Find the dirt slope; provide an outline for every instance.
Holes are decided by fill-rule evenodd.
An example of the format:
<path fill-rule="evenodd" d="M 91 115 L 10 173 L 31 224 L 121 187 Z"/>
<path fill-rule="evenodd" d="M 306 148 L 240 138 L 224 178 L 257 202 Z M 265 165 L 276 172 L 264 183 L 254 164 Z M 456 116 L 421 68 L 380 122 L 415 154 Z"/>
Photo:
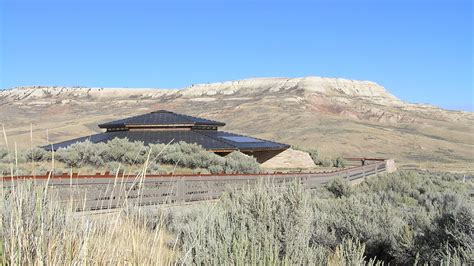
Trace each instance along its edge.
<path fill-rule="evenodd" d="M 469 112 L 447 111 L 434 106 L 405 103 L 392 95 L 382 87 L 373 82 L 313 77 L 301 78 L 264 78 L 196 85 L 179 90 L 154 89 L 33 87 L 16 88 L 0 92 L 0 121 L 5 127 L 10 148 L 15 141 L 20 148 L 30 146 L 30 123 L 33 129 L 33 145 L 42 145 L 49 141 L 54 142 L 98 132 L 97 123 L 160 109 L 165 109 L 222 121 L 228 124 L 222 129 L 282 142 L 306 148 L 317 148 L 324 155 L 393 157 L 406 167 L 473 171 L 474 147 L 474 114 Z M 2 139 L 0 145 L 6 145 Z"/>

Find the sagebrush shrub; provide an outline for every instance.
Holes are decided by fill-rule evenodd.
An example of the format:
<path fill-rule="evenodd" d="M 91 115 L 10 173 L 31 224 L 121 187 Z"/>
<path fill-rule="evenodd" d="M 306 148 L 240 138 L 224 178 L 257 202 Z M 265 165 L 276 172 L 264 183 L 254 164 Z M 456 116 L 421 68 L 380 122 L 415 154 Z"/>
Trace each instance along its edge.
<path fill-rule="evenodd" d="M 80 155 L 75 148 L 71 146 L 67 148 L 61 148 L 56 151 L 55 155 L 55 159 L 66 164 L 69 167 L 77 167 L 82 165 L 83 163 Z"/>
<path fill-rule="evenodd" d="M 317 150 L 309 150 L 307 151 L 313 161 L 316 165 L 319 165 L 320 164 L 320 160 L 319 151 Z"/>
<path fill-rule="evenodd" d="M 340 178 L 336 178 L 328 183 L 326 186 L 326 189 L 333 194 L 334 194 L 335 197 L 339 198 L 345 196 L 349 196 L 352 192 L 352 188 L 350 184 L 347 180 Z"/>
<path fill-rule="evenodd" d="M 465 184 L 453 175 L 424 172 L 401 172 L 368 179 L 356 187 L 350 187 L 340 179 L 319 190 L 308 193 L 297 186 L 275 187 L 271 182 L 252 186 L 239 191 L 232 191 L 224 196 L 215 206 L 189 212 L 183 216 L 171 213 L 168 228 L 180 236 L 179 246 L 182 255 L 180 263 L 219 264 L 227 262 L 233 264 L 322 264 L 331 263 L 339 265 L 375 265 L 381 262 L 405 265 L 412 265 L 416 263 L 434 263 L 459 262 L 464 265 L 472 259 L 473 228 L 472 199 L 468 196 L 473 187 L 472 180 Z"/>
<path fill-rule="evenodd" d="M 341 244 L 336 247 L 334 253 L 328 257 L 328 265 L 362 265 L 366 264 L 364 255 L 365 251 L 365 245 L 360 243 L 358 240 L 354 241 L 350 239 L 344 239 Z"/>
<path fill-rule="evenodd" d="M 455 194 L 445 194 L 441 196 L 442 202 L 439 209 L 439 213 L 436 214 L 431 223 L 423 228 L 423 233 L 418 236 L 415 240 L 415 244 L 423 260 L 428 261 L 441 260 L 444 253 L 450 254 L 455 253 L 462 259 L 467 260 L 473 251 L 474 237 L 474 215 L 472 207 L 466 204 Z"/>
<path fill-rule="evenodd" d="M 325 167 L 331 167 L 333 166 L 333 162 L 332 160 L 327 158 L 322 158 L 324 159 L 320 159 L 319 164 L 320 166 Z"/>
<path fill-rule="evenodd" d="M 59 161 L 64 162 L 68 167 L 97 166 L 105 166 L 110 171 L 119 163 L 130 166 L 144 164 L 147 159 L 152 166 L 146 171 L 151 172 L 159 169 L 158 165 L 172 165 L 201 171 L 203 168 L 212 173 L 256 173 L 260 172 L 260 167 L 255 158 L 243 154 L 239 152 L 233 152 L 225 158 L 208 151 L 196 144 L 181 142 L 170 144 L 151 144 L 146 146 L 141 142 L 131 142 L 127 139 L 122 139 L 116 138 L 106 143 L 92 143 L 87 140 L 83 142 L 73 144 L 66 148 L 60 148 L 55 153 L 55 158 Z M 23 161 L 43 161 L 51 159 L 51 153 L 40 149 L 36 149 L 24 152 Z"/>
<path fill-rule="evenodd" d="M 333 160 L 332 164 L 333 166 L 338 168 L 342 168 L 346 167 L 347 163 L 347 161 L 341 157 L 337 157 L 337 158 Z"/>
<path fill-rule="evenodd" d="M 262 184 L 255 190 L 234 191 L 223 197 L 222 202 L 215 208 L 202 213 L 209 213 L 209 216 L 199 215 L 186 218 L 187 226 L 175 227 L 174 231 L 181 236 L 180 243 L 182 254 L 179 261 L 185 264 L 253 264 L 273 264 L 286 261 L 291 264 L 305 264 L 312 263 L 318 258 L 323 256 L 320 249 L 314 249 L 308 245 L 310 241 L 312 216 L 308 198 L 296 184 L 290 184 L 285 188 L 279 188 L 269 185 Z"/>
<path fill-rule="evenodd" d="M 110 162 L 108 162 L 105 164 L 106 170 L 113 174 L 115 174 L 119 172 L 124 172 L 124 165 L 122 163 L 114 161 Z"/>
<path fill-rule="evenodd" d="M 226 173 L 259 173 L 261 169 L 258 163 L 254 157 L 250 156 L 248 156 L 240 152 L 236 151 L 234 151 L 225 157 L 225 164 L 224 169 Z"/>
<path fill-rule="evenodd" d="M 314 149 L 308 149 L 294 148 L 302 151 L 307 152 L 310 156 L 315 165 L 321 166 L 324 167 L 332 167 L 343 168 L 347 166 L 347 162 L 344 158 L 340 157 L 335 158 L 333 159 L 325 158 L 321 157 L 321 155 L 318 150 Z"/>
<path fill-rule="evenodd" d="M 11 168 L 12 166 L 8 164 L 0 164 L 0 176 L 8 176 L 12 174 L 12 168 Z"/>
<path fill-rule="evenodd" d="M 220 165 L 210 165 L 207 169 L 210 173 L 215 174 L 219 174 L 224 172 L 224 167 Z"/>
<path fill-rule="evenodd" d="M 5 158 L 6 158 L 9 152 L 6 148 L 0 147 L 0 162 Z"/>
<path fill-rule="evenodd" d="M 146 172 L 146 173 L 151 174 L 164 174 L 167 172 L 165 171 L 164 171 L 159 163 L 155 162 L 151 162 L 147 165 Z"/>
<path fill-rule="evenodd" d="M 104 161 L 109 162 L 113 161 L 131 164 L 141 164 L 145 162 L 146 158 L 147 150 L 142 142 L 131 142 L 126 138 L 114 138 L 113 140 L 109 141 L 105 144 L 103 156 L 102 156 Z"/>
<path fill-rule="evenodd" d="M 95 144 L 87 140 L 86 141 L 78 143 L 73 144 L 66 148 L 60 148 L 56 153 L 56 157 L 59 161 L 64 162 L 67 166 L 72 167 L 79 167 L 86 164 L 97 166 L 103 165 L 105 161 L 104 160 L 106 148 L 106 144 L 100 143 Z"/>
<path fill-rule="evenodd" d="M 27 161 L 30 162 L 35 162 L 46 161 L 51 159 L 51 152 L 46 151 L 45 149 L 39 148 L 34 148 L 24 151 L 24 155 Z"/>
<path fill-rule="evenodd" d="M 271 179 L 264 179 L 257 183 L 251 183 L 244 187 L 231 189 L 218 201 L 182 206 L 175 208 L 160 208 L 154 213 L 148 213 L 151 208 L 135 208 L 124 212 L 136 211 L 138 216 L 126 216 L 125 222 L 118 216 L 102 223 L 86 214 L 69 213 L 49 200 L 44 189 L 33 190 L 31 186 L 20 186 L 13 192 L 5 190 L 0 201 L 0 246 L 0 261 L 8 265 L 39 264 L 129 264 L 133 262 L 137 264 L 254 265 L 378 265 L 382 262 L 393 265 L 468 265 L 472 260 L 473 248 L 473 199 L 471 195 L 474 188 L 471 176 L 464 182 L 456 174 L 406 171 L 381 175 L 366 180 L 340 197 L 336 197 L 331 185 L 307 192 L 299 183 L 277 184 Z M 160 251 L 173 254 L 174 261 L 160 261 Z M 163 244 L 162 232 L 166 232 L 167 246 Z"/>

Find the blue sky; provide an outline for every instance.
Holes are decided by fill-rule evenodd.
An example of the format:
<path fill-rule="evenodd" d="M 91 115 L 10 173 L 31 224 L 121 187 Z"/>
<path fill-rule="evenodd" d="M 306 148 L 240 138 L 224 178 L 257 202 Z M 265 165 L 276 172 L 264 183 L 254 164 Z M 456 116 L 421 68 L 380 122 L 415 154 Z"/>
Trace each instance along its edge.
<path fill-rule="evenodd" d="M 28 85 L 86 86 L 103 87 L 147 87 L 178 88 L 194 84 L 257 77 L 281 76 L 286 77 L 316 76 L 335 77 L 376 81 L 404 101 L 430 103 L 449 109 L 473 110 L 473 6 L 472 1 L 374 1 L 223 1 L 197 0 L 153 1 L 70 0 L 54 1 L 30 0 L 0 0 L 0 88 Z"/>

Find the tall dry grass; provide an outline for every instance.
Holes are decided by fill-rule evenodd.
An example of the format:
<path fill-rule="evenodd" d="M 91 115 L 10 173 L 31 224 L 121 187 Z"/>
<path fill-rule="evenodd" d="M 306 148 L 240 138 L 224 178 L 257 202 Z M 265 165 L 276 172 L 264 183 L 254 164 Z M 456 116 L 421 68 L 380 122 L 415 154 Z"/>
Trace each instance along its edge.
<path fill-rule="evenodd" d="M 9 190 L 1 190 L 0 259 L 2 264 L 19 265 L 51 264 L 55 265 L 72 264 L 148 264 L 220 265 L 224 264 L 251 265 L 291 265 L 295 264 L 344 265 L 379 265 L 383 262 L 404 265 L 419 265 L 432 262 L 437 265 L 462 265 L 472 259 L 473 223 L 472 200 L 468 195 L 473 186 L 471 181 L 463 181 L 447 175 L 401 173 L 382 176 L 365 182 L 354 188 L 343 188 L 349 184 L 334 182 L 318 191 L 311 193 L 296 184 L 283 187 L 265 183 L 249 188 L 230 191 L 219 200 L 207 205 L 179 206 L 172 210 L 160 206 L 141 208 L 129 206 L 115 212 L 96 214 L 75 212 L 54 200 L 54 191 L 43 187 L 36 187 L 31 183 L 21 182 Z"/>
<path fill-rule="evenodd" d="M 48 184 L 49 180 L 45 185 L 39 186 L 32 181 L 24 181 L 12 182 L 5 188 L 2 178 L 0 205 L 0 262 L 4 265 L 119 265 L 127 264 L 144 265 L 164 265 L 171 264 L 175 259 L 175 252 L 169 248 L 166 243 L 172 241 L 171 237 L 166 231 L 162 223 L 155 220 L 156 226 L 149 228 L 149 223 L 139 210 L 131 212 L 123 210 L 129 205 L 124 200 L 122 208 L 110 213 L 97 215 L 89 212 L 77 213 L 72 205 L 60 201 L 56 191 L 51 189 Z M 135 180 L 136 184 L 142 184 L 150 159 L 151 149 Z M 51 170 L 54 171 L 54 153 L 52 153 Z"/>
<path fill-rule="evenodd" d="M 121 211 L 98 215 L 74 212 L 65 205 L 54 200 L 54 195 L 49 195 L 46 187 L 39 188 L 30 183 L 20 183 L 9 192 L 3 191 L 1 201 L 1 226 L 0 230 L 1 240 L 1 258 L 2 264 L 15 265 L 40 265 L 44 264 L 55 265 L 95 264 L 134 264 L 138 265 L 161 264 L 170 264 L 174 257 L 174 252 L 167 247 L 166 242 L 172 240 L 160 222 L 153 228 L 147 227 L 147 220 L 142 218 L 139 211 L 133 213 Z"/>
<path fill-rule="evenodd" d="M 100 215 L 74 212 L 70 205 L 57 202 L 54 191 L 47 186 L 37 187 L 32 183 L 20 182 L 8 189 L 2 189 L 0 200 L 0 263 L 9 265 L 130 264 L 143 265 L 185 264 L 218 265 L 227 264 L 248 265 L 280 265 L 301 264 L 338 265 L 377 265 L 383 262 L 404 265 L 431 263 L 442 265 L 462 265 L 471 260 L 473 237 L 473 200 L 471 194 L 473 183 L 448 174 L 435 174 L 427 172 L 402 172 L 368 180 L 354 189 L 344 182 L 335 181 L 320 191 L 307 192 L 296 184 L 284 187 L 276 186 L 268 183 L 246 189 L 231 191 L 212 206 L 192 207 L 190 213 L 168 215 L 162 210 L 151 215 L 142 208 L 127 205 L 125 201 L 123 210 Z M 152 152 L 148 151 L 136 177 L 136 183 L 141 185 L 147 172 Z M 17 168 L 17 159 L 9 158 L 10 168 Z M 55 166 L 55 155 L 51 155 L 51 171 Z"/>

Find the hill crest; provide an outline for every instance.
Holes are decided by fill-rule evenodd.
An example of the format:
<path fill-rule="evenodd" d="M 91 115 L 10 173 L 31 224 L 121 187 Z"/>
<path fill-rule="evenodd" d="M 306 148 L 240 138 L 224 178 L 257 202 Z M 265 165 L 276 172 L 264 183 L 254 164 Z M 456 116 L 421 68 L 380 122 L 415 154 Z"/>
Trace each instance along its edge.
<path fill-rule="evenodd" d="M 182 89 L 139 88 L 114 88 L 82 87 L 40 86 L 32 86 L 18 87 L 0 92 L 0 97 L 15 97 L 19 100 L 27 100 L 33 98 L 39 99 L 53 97 L 116 97 L 118 92 L 122 96 L 130 96 L 155 97 L 163 95 L 178 94 L 187 97 L 196 97 L 222 95 L 226 95 L 260 93 L 264 91 L 271 93 L 300 90 L 319 93 L 329 96 L 361 97 L 389 104 L 401 103 L 401 101 L 387 91 L 382 86 L 370 81 L 361 81 L 338 78 L 308 77 L 301 78 L 251 78 L 241 80 L 192 85 Z"/>
<path fill-rule="evenodd" d="M 406 103 L 398 99 L 378 84 L 368 81 L 313 77 L 299 78 L 261 78 L 196 85 L 181 89 L 167 89 L 145 88 L 139 89 L 117 88 L 49 87 L 32 86 L 0 91 L 0 124 L 4 125 L 10 140 L 26 147 L 30 145 L 30 125 L 33 125 L 34 144 L 43 145 L 48 141 L 56 142 L 100 132 L 97 124 L 162 109 L 184 114 L 226 122 L 225 130 L 307 148 L 316 148 L 327 155 L 392 157 L 404 163 L 440 168 L 449 165 L 451 169 L 471 169 L 474 156 L 474 112 L 448 111 L 431 105 Z"/>

